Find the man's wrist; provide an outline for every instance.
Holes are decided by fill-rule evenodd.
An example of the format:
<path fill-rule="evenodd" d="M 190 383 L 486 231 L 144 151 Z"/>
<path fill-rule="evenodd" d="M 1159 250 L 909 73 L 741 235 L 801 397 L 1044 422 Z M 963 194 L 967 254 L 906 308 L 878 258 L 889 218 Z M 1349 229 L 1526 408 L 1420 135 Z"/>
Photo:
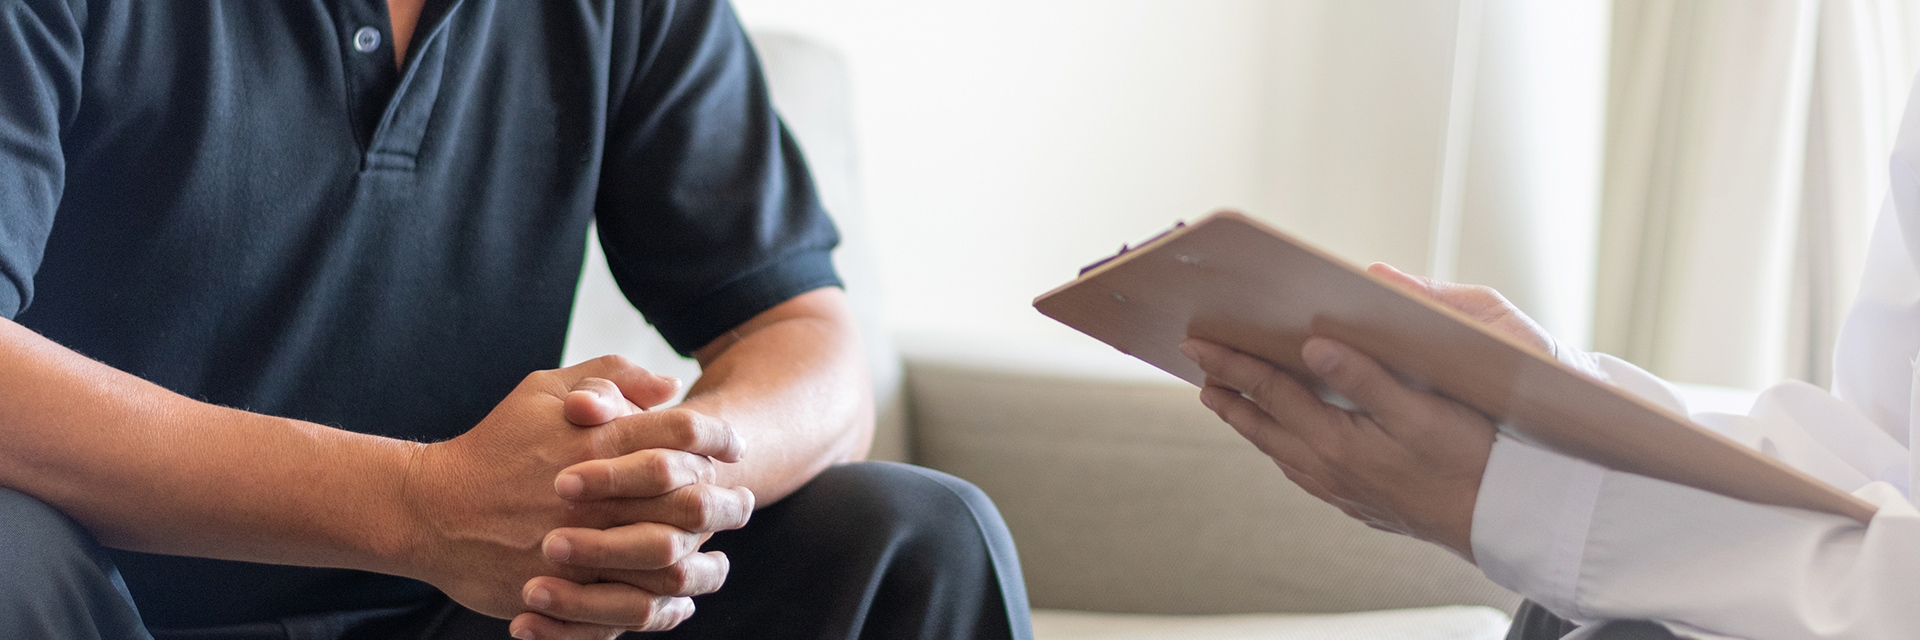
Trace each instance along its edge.
<path fill-rule="evenodd" d="M 355 569 L 418 578 L 423 570 L 423 529 L 409 501 L 409 484 L 414 468 L 428 444 L 336 430 L 339 438 L 316 464 L 324 469 L 315 476 L 328 488 L 311 507 L 335 514 L 324 526 L 325 533 L 346 556 L 339 563 Z M 329 429 L 304 423 L 300 426 L 310 429 Z M 334 507 L 321 506 L 333 502 Z"/>
<path fill-rule="evenodd" d="M 431 444 L 406 441 L 396 441 L 401 450 L 398 477 L 392 484 L 389 502 L 393 507 L 387 517 L 390 521 L 383 528 L 382 535 L 372 536 L 381 542 L 375 554 L 385 563 L 397 569 L 393 573 L 415 577 L 424 572 L 428 529 L 418 507 L 419 503 L 417 476 Z"/>

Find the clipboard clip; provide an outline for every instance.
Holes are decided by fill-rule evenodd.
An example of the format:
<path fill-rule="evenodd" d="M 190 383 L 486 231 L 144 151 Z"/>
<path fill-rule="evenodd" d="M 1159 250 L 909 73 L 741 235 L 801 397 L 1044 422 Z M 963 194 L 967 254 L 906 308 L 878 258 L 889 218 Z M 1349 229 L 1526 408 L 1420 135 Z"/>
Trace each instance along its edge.
<path fill-rule="evenodd" d="M 1077 274 L 1083 276 L 1089 272 L 1118 258 L 1130 252 L 1152 244 L 1164 237 L 1186 226 L 1185 221 L 1178 221 L 1175 225 L 1140 242 L 1132 245 L 1123 244 L 1119 251 L 1114 254 L 1082 267 Z"/>

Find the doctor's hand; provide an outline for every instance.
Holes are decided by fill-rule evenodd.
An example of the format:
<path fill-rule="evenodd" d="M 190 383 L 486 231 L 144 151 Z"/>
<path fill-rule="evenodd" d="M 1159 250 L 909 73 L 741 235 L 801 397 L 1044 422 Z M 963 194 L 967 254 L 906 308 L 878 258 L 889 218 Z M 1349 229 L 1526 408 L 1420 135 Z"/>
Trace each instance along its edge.
<path fill-rule="evenodd" d="M 1404 273 L 1386 263 L 1373 263 L 1366 268 L 1368 273 L 1382 278 L 1402 288 L 1456 310 L 1495 331 L 1517 340 L 1550 356 L 1556 356 L 1553 338 L 1497 291 L 1485 286 L 1452 283 Z"/>
<path fill-rule="evenodd" d="M 1407 387 L 1371 358 L 1330 338 L 1312 337 L 1304 343 L 1301 354 L 1308 367 L 1332 389 L 1352 401 L 1360 411 L 1351 412 L 1326 403 L 1289 374 L 1256 357 L 1204 340 L 1188 339 L 1180 349 L 1209 375 L 1200 400 L 1274 461 L 1288 478 L 1311 494 L 1373 528 L 1402 534 L 1439 544 L 1472 562 L 1471 523 L 1479 486 L 1494 442 L 1495 427 L 1485 416 L 1451 400 Z"/>

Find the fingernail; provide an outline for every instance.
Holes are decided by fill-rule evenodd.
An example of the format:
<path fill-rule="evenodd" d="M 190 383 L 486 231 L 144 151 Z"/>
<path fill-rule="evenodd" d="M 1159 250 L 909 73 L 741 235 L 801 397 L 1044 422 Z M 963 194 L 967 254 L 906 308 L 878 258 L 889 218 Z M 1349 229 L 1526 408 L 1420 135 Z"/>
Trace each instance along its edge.
<path fill-rule="evenodd" d="M 526 599 L 526 603 L 530 606 L 536 609 L 547 609 L 551 604 L 551 594 L 547 589 L 537 587 L 529 592 Z"/>
<path fill-rule="evenodd" d="M 1179 349 L 1184 356 L 1190 360 L 1198 362 L 1199 356 L 1199 349 L 1192 339 L 1183 341 L 1179 346 Z"/>
<path fill-rule="evenodd" d="M 517 640 L 535 640 L 535 635 L 532 630 L 523 628 L 512 632 L 511 636 Z"/>
<path fill-rule="evenodd" d="M 554 487 L 557 494 L 561 497 L 568 499 L 574 499 L 580 497 L 584 492 L 584 480 L 580 475 L 570 473 L 561 475 L 556 479 Z"/>
<path fill-rule="evenodd" d="M 561 536 L 551 536 L 543 546 L 543 552 L 546 557 L 555 562 L 566 562 L 571 556 L 572 548 L 569 540 Z"/>
<path fill-rule="evenodd" d="M 1306 342 L 1302 350 L 1302 356 L 1310 370 L 1322 376 L 1329 374 L 1337 368 L 1343 356 L 1339 348 L 1324 340 L 1313 339 Z"/>
<path fill-rule="evenodd" d="M 1215 401 L 1214 394 L 1209 390 L 1203 390 L 1200 395 L 1200 400 L 1204 406 L 1210 409 L 1214 409 Z"/>

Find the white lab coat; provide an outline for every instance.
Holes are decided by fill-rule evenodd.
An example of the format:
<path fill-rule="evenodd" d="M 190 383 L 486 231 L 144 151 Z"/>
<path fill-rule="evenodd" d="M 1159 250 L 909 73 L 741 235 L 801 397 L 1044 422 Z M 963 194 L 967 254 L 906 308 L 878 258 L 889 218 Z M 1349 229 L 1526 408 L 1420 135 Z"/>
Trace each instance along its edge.
<path fill-rule="evenodd" d="M 1694 420 L 1876 504 L 1880 509 L 1867 527 L 1838 516 L 1751 504 L 1672 484 L 1609 470 L 1502 437 L 1493 450 L 1474 511 L 1473 552 L 1486 576 L 1575 621 L 1650 618 L 1687 638 L 1801 638 L 1920 639 L 1920 512 L 1915 509 L 1913 443 L 1920 392 L 1920 207 L 1920 95 L 1910 95 L 1891 167 L 1890 194 L 1876 223 L 1860 295 L 1839 336 L 1834 393 L 1793 381 L 1764 391 L 1749 415 L 1696 414 Z M 1561 348 L 1563 361 L 1684 414 L 1684 403 L 1665 382 L 1618 359 Z"/>

